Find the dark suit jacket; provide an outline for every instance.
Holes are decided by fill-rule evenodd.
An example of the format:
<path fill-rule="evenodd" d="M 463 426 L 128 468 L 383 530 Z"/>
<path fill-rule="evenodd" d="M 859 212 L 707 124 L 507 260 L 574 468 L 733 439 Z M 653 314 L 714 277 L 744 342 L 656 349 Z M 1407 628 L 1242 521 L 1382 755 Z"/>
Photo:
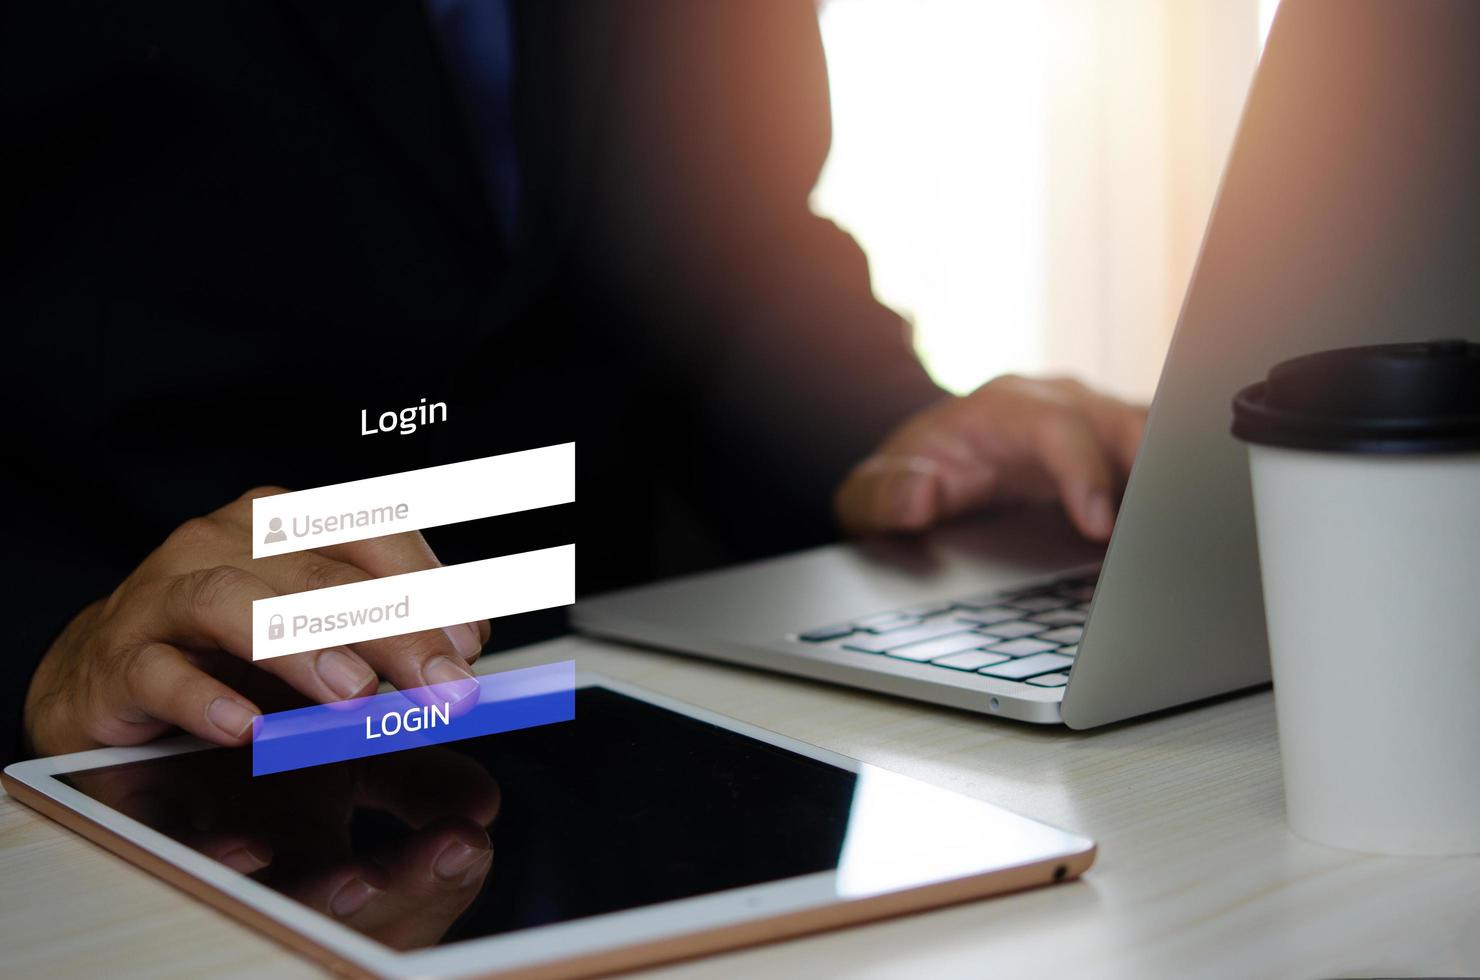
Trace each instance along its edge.
<path fill-rule="evenodd" d="M 827 497 L 848 466 L 901 417 L 939 395 L 910 353 L 901 320 L 872 300 L 865 261 L 853 241 L 806 206 L 830 140 L 825 69 L 813 10 L 807 0 L 532 0 L 516 5 L 523 237 L 506 245 L 484 198 L 422 7 L 416 0 L 13 0 L 0 6 L 0 313 L 7 345 L 2 393 L 10 424 L 6 486 L 4 730 L 12 733 L 33 664 L 65 622 L 89 601 L 107 594 L 173 527 L 262 483 L 304 487 L 573 439 L 579 443 L 578 504 L 549 512 L 480 522 L 428 535 L 447 561 L 576 540 L 582 592 L 818 541 L 828 536 Z M 360 415 L 416 404 L 421 397 L 449 402 L 449 421 L 409 436 L 360 436 Z"/>

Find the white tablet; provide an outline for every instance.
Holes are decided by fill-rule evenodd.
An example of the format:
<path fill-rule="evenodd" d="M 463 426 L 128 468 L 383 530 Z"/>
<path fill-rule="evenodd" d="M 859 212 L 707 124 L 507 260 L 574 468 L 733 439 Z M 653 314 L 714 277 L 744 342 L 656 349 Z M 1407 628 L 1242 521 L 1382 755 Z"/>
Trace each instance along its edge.
<path fill-rule="evenodd" d="M 4 771 L 4 786 L 16 798 L 190 893 L 339 972 L 383 977 L 524 975 L 562 978 L 609 972 L 1075 878 L 1093 862 L 1094 843 L 991 806 L 615 680 L 587 675 L 578 679 L 575 720 L 255 778 L 248 750 L 224 750 L 185 738 L 140 747 L 104 749 L 14 764 Z"/>

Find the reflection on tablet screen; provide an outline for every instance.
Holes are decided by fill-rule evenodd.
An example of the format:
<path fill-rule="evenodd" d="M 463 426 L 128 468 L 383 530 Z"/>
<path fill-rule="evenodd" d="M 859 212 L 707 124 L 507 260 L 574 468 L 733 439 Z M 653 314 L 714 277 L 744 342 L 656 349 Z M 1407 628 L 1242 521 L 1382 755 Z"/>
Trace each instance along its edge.
<path fill-rule="evenodd" d="M 396 949 L 409 949 L 482 937 L 833 869 L 839 862 L 857 778 L 856 774 L 600 687 L 578 689 L 575 721 L 256 778 L 251 777 L 250 749 L 200 751 L 66 775 L 70 786 Z"/>

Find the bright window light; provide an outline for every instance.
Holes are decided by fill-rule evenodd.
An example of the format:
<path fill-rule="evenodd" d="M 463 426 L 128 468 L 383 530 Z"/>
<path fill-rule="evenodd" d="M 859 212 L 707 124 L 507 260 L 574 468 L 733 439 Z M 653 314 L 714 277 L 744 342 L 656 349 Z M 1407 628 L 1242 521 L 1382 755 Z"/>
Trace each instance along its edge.
<path fill-rule="evenodd" d="M 944 387 L 962 393 L 1001 373 L 1066 373 L 1127 397 L 1146 398 L 1154 386 L 1262 39 L 1274 17 L 1277 0 L 823 0 L 819 13 L 830 78 L 834 146 L 812 198 L 812 208 L 854 234 L 869 258 L 875 294 L 914 325 L 916 347 L 927 369 Z"/>
<path fill-rule="evenodd" d="M 1272 23 L 1279 5 L 1280 0 L 1259 0 L 1258 9 L 1259 39 L 1261 51 L 1267 39 Z"/>
<path fill-rule="evenodd" d="M 869 254 L 876 296 L 915 324 L 917 348 L 928 370 L 944 387 L 963 392 L 1006 370 L 1033 370 L 1043 361 L 1042 303 L 1044 272 L 1046 141 L 1039 44 L 1042 22 L 1039 3 L 1009 0 L 829 0 L 819 12 L 831 83 L 834 136 L 832 152 L 813 197 L 814 210 L 835 220 L 858 238 Z"/>

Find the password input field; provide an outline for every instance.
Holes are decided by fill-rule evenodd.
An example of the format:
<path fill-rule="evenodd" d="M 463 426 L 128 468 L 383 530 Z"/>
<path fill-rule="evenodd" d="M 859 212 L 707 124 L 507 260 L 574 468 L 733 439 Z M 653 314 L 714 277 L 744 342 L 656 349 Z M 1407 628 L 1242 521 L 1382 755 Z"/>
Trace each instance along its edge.
<path fill-rule="evenodd" d="M 555 547 L 254 601 L 253 606 L 253 661 L 558 606 L 575 602 L 575 545 Z"/>

